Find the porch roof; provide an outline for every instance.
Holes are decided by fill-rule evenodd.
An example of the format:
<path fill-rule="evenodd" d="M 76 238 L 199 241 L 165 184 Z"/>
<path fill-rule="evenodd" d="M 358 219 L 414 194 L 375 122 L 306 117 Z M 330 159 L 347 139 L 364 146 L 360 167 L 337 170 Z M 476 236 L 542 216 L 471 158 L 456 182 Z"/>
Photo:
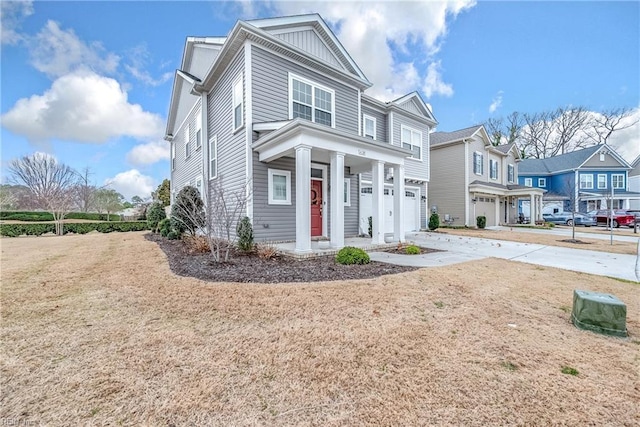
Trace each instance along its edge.
<path fill-rule="evenodd" d="M 528 197 L 532 194 L 538 195 L 542 195 L 547 191 L 542 189 L 534 187 L 528 187 L 516 184 L 510 185 L 506 185 L 476 180 L 469 184 L 469 191 L 472 192 L 484 193 L 502 196 Z"/>
<path fill-rule="evenodd" d="M 345 154 L 345 166 L 353 167 L 367 164 L 374 160 L 382 161 L 389 164 L 404 165 L 404 159 L 412 154 L 410 150 L 349 133 L 302 119 L 296 118 L 279 127 L 260 138 L 252 144 L 252 148 L 259 153 L 259 161 L 269 162 L 285 156 L 294 158 L 296 146 L 306 146 L 312 149 L 314 161 L 328 161 L 330 152 L 339 152 Z"/>

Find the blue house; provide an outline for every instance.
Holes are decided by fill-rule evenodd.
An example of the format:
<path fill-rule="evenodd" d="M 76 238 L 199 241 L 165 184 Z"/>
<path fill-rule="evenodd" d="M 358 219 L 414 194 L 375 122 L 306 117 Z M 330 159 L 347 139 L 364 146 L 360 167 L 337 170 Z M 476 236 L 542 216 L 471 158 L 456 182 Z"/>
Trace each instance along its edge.
<path fill-rule="evenodd" d="M 606 144 L 602 144 L 545 159 L 525 159 L 519 165 L 519 184 L 529 187 L 535 187 L 547 190 L 543 198 L 543 204 L 549 211 L 551 205 L 566 211 L 572 210 L 583 212 L 610 207 L 618 209 L 629 209 L 631 201 L 640 200 L 640 193 L 629 190 L 629 173 L 632 169 L 631 165 L 627 162 L 611 147 Z"/>

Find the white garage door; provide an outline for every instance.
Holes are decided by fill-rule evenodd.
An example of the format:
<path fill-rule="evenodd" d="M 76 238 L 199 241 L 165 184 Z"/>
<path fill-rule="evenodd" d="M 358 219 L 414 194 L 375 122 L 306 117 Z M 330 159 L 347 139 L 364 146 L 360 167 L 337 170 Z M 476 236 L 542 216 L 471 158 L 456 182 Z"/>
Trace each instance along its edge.
<path fill-rule="evenodd" d="M 486 226 L 496 226 L 496 209 L 495 204 L 497 199 L 494 197 L 478 197 L 476 204 L 476 216 L 484 215 L 486 218 Z"/>
<path fill-rule="evenodd" d="M 418 210 L 419 190 L 412 188 L 405 190 L 404 222 L 405 232 L 419 230 L 419 212 Z M 360 231 L 363 235 L 368 233 L 368 217 L 372 215 L 372 187 L 366 185 L 361 188 L 360 197 Z M 393 192 L 392 188 L 385 188 L 384 193 L 384 232 L 389 233 L 393 232 Z"/>

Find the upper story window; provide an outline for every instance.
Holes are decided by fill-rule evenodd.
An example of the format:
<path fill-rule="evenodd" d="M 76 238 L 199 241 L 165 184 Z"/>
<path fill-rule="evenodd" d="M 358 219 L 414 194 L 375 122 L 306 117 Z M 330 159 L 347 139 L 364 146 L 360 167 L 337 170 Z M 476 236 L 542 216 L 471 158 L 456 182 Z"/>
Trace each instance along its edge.
<path fill-rule="evenodd" d="M 483 154 L 479 152 L 474 152 L 473 163 L 473 170 L 474 174 L 478 175 L 482 175 L 483 173 Z"/>
<path fill-rule="evenodd" d="M 233 129 L 236 130 L 242 127 L 243 123 L 243 88 L 242 75 L 233 84 L 233 123 Z"/>
<path fill-rule="evenodd" d="M 363 115 L 363 136 L 366 137 L 371 138 L 375 140 L 376 138 L 376 126 L 377 128 L 376 118 L 367 115 Z"/>
<path fill-rule="evenodd" d="M 625 183 L 624 174 L 613 174 L 612 177 L 612 188 L 617 189 L 625 189 Z"/>
<path fill-rule="evenodd" d="M 546 187 L 546 178 L 539 178 L 538 181 L 538 187 Z"/>
<path fill-rule="evenodd" d="M 607 187 L 607 176 L 604 174 L 598 174 L 597 177 L 597 188 L 600 189 L 606 189 Z"/>
<path fill-rule="evenodd" d="M 491 159 L 490 160 L 490 178 L 496 180 L 498 179 L 498 161 Z"/>
<path fill-rule="evenodd" d="M 209 178 L 212 179 L 217 176 L 217 136 L 215 135 L 210 138 L 209 143 Z"/>
<path fill-rule="evenodd" d="M 200 149 L 202 146 L 202 116 L 200 111 L 197 116 L 196 123 L 196 137 L 195 146 L 196 150 Z"/>
<path fill-rule="evenodd" d="M 580 189 L 593 189 L 593 175 L 591 174 L 580 174 L 579 183 Z"/>
<path fill-rule="evenodd" d="M 514 182 L 515 174 L 515 169 L 514 165 L 510 164 L 508 166 L 508 174 L 507 178 L 509 183 L 513 183 Z"/>
<path fill-rule="evenodd" d="M 185 129 L 184 133 L 185 149 L 185 158 L 189 158 L 191 154 L 190 133 L 190 124 L 188 124 Z"/>
<path fill-rule="evenodd" d="M 422 132 L 403 125 L 401 128 L 401 137 L 402 147 L 405 148 L 410 149 L 412 152 L 411 158 L 422 160 Z"/>
<path fill-rule="evenodd" d="M 335 92 L 332 90 L 292 74 L 289 75 L 290 119 L 301 118 L 325 125 L 335 127 Z"/>
<path fill-rule="evenodd" d="M 172 141 L 171 144 L 171 169 L 174 170 L 175 170 L 176 162 L 175 158 L 176 154 L 175 146 L 175 142 Z"/>
<path fill-rule="evenodd" d="M 524 181 L 524 186 L 528 187 L 532 187 L 533 185 L 533 183 L 532 178 L 525 178 Z"/>

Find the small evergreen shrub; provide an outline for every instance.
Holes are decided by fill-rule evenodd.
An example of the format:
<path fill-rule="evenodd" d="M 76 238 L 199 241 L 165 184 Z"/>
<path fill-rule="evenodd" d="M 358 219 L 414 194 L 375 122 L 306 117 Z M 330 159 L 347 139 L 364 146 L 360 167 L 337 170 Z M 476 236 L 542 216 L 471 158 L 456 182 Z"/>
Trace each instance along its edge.
<path fill-rule="evenodd" d="M 428 225 L 429 230 L 433 231 L 437 229 L 439 227 L 440 223 L 439 216 L 437 213 L 433 213 L 430 217 Z"/>
<path fill-rule="evenodd" d="M 161 221 L 166 218 L 166 214 L 163 206 L 161 202 L 154 202 L 150 207 L 147 213 L 147 222 L 149 229 L 154 232 L 158 232 L 158 226 Z"/>
<path fill-rule="evenodd" d="M 0 211 L 0 219 L 5 220 L 25 221 L 32 222 L 40 222 L 53 221 L 54 219 L 52 213 L 41 211 Z M 78 219 L 96 221 L 120 221 L 121 219 L 120 215 L 110 214 L 112 215 L 94 213 L 76 212 L 71 212 L 65 215 L 65 219 Z"/>
<path fill-rule="evenodd" d="M 419 247 L 414 245 L 408 245 L 405 250 L 406 254 L 411 255 L 421 254 L 419 253 L 421 252 Z"/>
<path fill-rule="evenodd" d="M 481 229 L 484 229 L 486 226 L 486 216 L 477 216 L 476 221 L 477 227 Z"/>
<path fill-rule="evenodd" d="M 173 227 L 182 232 L 187 232 L 191 235 L 195 235 L 197 230 L 205 226 L 205 218 L 204 205 L 199 192 L 194 186 L 184 186 L 177 195 L 175 201 L 172 205 L 171 212 L 171 218 L 182 225 Z"/>
<path fill-rule="evenodd" d="M 168 234 L 171 230 L 171 222 L 169 218 L 165 218 L 159 222 L 158 227 L 160 233 L 163 237 L 167 237 Z"/>
<path fill-rule="evenodd" d="M 241 220 L 238 224 L 236 229 L 238 240 L 238 247 L 243 251 L 248 252 L 252 250 L 254 241 L 253 230 L 250 218 L 245 216 Z"/>
<path fill-rule="evenodd" d="M 168 240 L 175 240 L 179 239 L 181 235 L 175 230 L 170 230 L 167 234 L 167 236 L 166 236 Z"/>
<path fill-rule="evenodd" d="M 147 230 L 147 223 L 141 221 L 123 222 L 120 221 L 116 222 L 82 223 L 64 223 L 64 234 L 72 233 L 75 234 L 85 234 L 94 231 L 105 233 L 116 231 L 118 232 L 139 231 Z M 31 235 L 38 236 L 48 233 L 55 233 L 55 223 L 28 223 L 26 224 L 0 224 L 0 235 L 8 237 L 16 237 L 22 235 Z"/>
<path fill-rule="evenodd" d="M 372 216 L 369 216 L 368 219 L 368 229 L 369 237 L 372 237 L 373 235 L 373 230 L 372 232 L 373 225 L 372 220 Z"/>
<path fill-rule="evenodd" d="M 336 261 L 341 264 L 345 265 L 360 264 L 367 264 L 370 262 L 370 258 L 368 254 L 363 250 L 359 248 L 352 247 L 346 246 L 340 250 L 336 256 Z"/>

